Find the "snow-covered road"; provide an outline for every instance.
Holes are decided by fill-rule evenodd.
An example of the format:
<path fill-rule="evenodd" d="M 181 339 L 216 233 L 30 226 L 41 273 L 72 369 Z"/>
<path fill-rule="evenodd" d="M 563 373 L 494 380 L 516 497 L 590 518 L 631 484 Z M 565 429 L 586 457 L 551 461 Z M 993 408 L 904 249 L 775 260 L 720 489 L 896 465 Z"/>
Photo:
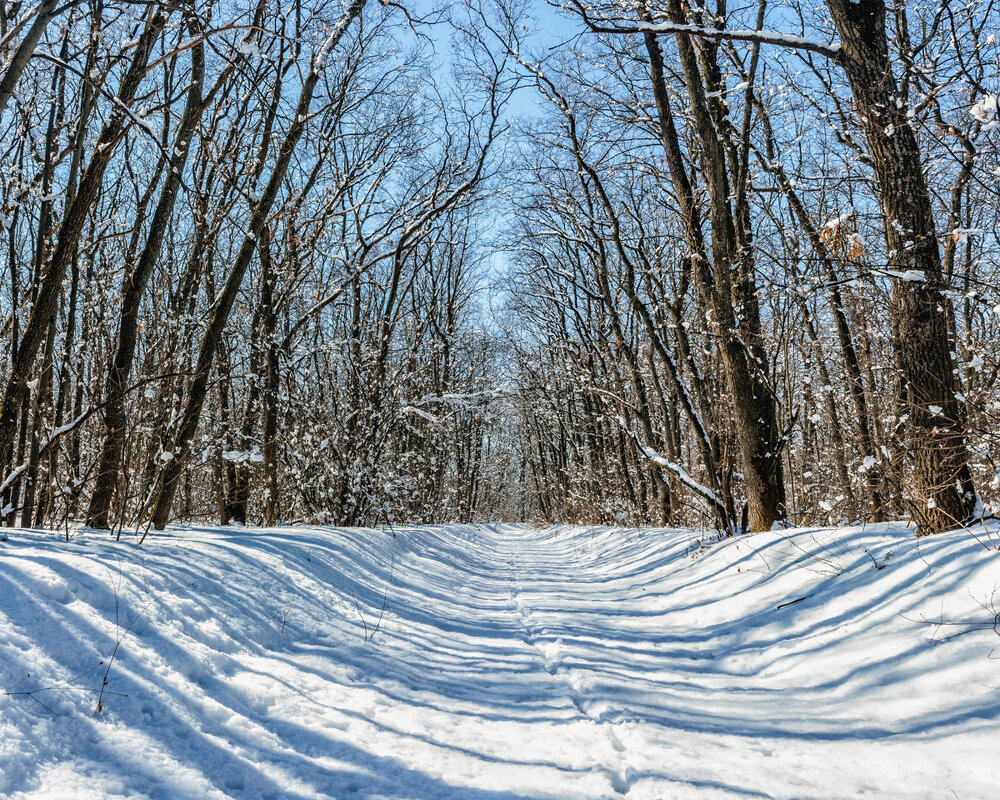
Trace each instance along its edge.
<path fill-rule="evenodd" d="M 965 531 L 918 541 L 899 527 L 778 532 L 705 545 L 694 531 L 446 526 L 391 531 L 281 528 L 267 531 L 187 528 L 154 537 L 140 550 L 80 531 L 68 545 L 51 533 L 15 531 L 0 547 L 0 735 L 0 796 L 15 798 L 469 798 L 840 798 L 997 797 L 994 762 L 1000 725 L 1000 662 L 989 658 L 998 636 L 989 628 L 937 643 L 963 628 L 926 626 L 921 619 L 989 622 L 1000 562 Z M 119 639 L 100 715 L 95 694 Z"/>

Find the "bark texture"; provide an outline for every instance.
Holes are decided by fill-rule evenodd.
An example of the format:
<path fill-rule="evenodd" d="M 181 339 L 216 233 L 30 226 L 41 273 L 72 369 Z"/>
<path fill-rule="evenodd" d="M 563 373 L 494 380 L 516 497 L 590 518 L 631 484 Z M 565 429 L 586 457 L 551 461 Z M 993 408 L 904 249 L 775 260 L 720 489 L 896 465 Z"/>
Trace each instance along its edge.
<path fill-rule="evenodd" d="M 944 293 L 945 286 L 930 197 L 920 152 L 891 64 L 886 31 L 886 9 L 883 0 L 827 0 L 842 41 L 838 60 L 850 82 L 874 167 L 885 225 L 889 269 L 895 276 L 892 294 L 892 329 L 914 467 L 914 513 L 923 534 L 946 530 L 969 518 L 975 505 L 975 494 L 966 453 L 965 405 L 957 396 L 960 392 L 949 334 L 950 301 Z"/>

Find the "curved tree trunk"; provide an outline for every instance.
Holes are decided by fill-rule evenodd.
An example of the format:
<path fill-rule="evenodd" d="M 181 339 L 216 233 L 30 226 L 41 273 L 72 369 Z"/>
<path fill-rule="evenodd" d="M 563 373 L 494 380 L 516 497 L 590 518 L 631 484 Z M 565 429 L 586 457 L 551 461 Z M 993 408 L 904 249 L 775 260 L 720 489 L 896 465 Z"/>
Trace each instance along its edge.
<path fill-rule="evenodd" d="M 785 518 L 785 494 L 781 457 L 782 442 L 773 395 L 763 373 L 762 346 L 759 340 L 760 322 L 749 254 L 741 251 L 732 206 L 726 153 L 709 104 L 697 56 L 688 33 L 678 33 L 676 39 L 694 124 L 702 149 L 702 163 L 710 199 L 711 265 L 706 261 L 700 227 L 700 216 L 689 180 L 686 175 L 667 95 L 662 52 L 654 35 L 645 36 L 662 139 L 676 192 L 681 202 L 690 244 L 702 244 L 695 252 L 694 264 L 699 286 L 713 312 L 721 341 L 720 351 L 725 372 L 741 455 L 747 501 L 745 512 L 748 531 L 769 530 L 777 520 Z M 679 0 L 670 0 L 668 7 L 673 22 L 687 22 Z M 734 306 L 738 299 L 742 319 Z M 750 341 L 744 341 L 743 333 L 748 333 Z"/>

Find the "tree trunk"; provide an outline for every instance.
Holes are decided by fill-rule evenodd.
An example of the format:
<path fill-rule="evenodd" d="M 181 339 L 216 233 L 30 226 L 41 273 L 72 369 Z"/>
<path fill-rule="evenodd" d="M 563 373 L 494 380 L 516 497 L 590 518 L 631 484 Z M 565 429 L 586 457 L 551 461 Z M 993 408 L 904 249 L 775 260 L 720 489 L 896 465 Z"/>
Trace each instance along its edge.
<path fill-rule="evenodd" d="M 280 513 L 277 455 L 278 389 L 279 353 L 277 339 L 277 311 L 274 304 L 274 287 L 275 277 L 268 248 L 266 258 L 262 250 L 264 291 L 267 295 L 261 298 L 264 306 L 263 337 L 266 356 L 263 396 L 263 414 L 262 451 L 264 462 L 265 495 L 264 506 L 264 525 L 275 526 Z M 270 242 L 262 240 L 263 249 Z"/>
<path fill-rule="evenodd" d="M 764 376 L 759 339 L 760 321 L 751 279 L 753 271 L 747 265 L 748 253 L 741 256 L 732 208 L 726 153 L 710 109 L 696 54 L 689 35 L 681 32 L 676 39 L 694 123 L 702 149 L 702 163 L 710 199 L 710 214 L 712 263 L 708 265 L 698 224 L 699 214 L 684 164 L 669 106 L 662 53 L 654 35 L 645 36 L 663 144 L 691 243 L 701 245 L 693 251 L 698 284 L 713 311 L 721 342 L 721 352 L 741 455 L 747 499 L 746 514 L 749 532 L 769 530 L 777 520 L 785 518 L 785 496 L 781 457 L 782 444 L 773 396 Z M 686 23 L 679 0 L 670 0 L 668 6 L 673 22 Z M 733 304 L 737 296 L 745 301 L 740 309 L 748 317 L 740 319 Z M 747 330 L 753 340 L 745 342 L 740 335 Z M 735 270 L 737 285 L 731 282 Z M 648 11 L 640 14 L 648 21 Z"/>
<path fill-rule="evenodd" d="M 81 179 L 79 189 L 68 206 L 60 231 L 59 240 L 42 280 L 23 335 L 13 359 L 0 406 L 0 452 L 5 451 L 16 436 L 16 408 L 22 403 L 29 375 L 36 356 L 46 336 L 50 321 L 57 311 L 58 299 L 66 269 L 74 257 L 83 227 L 97 196 L 115 148 L 127 129 L 128 110 L 145 75 L 148 59 L 175 3 L 156 6 L 150 11 L 143 32 L 136 45 L 132 60 L 121 84 L 115 105 L 94 149 L 90 163 Z"/>
<path fill-rule="evenodd" d="M 30 60 L 42 35 L 50 22 L 58 13 L 76 5 L 79 0 L 72 0 L 64 6 L 60 6 L 57 0 L 44 0 L 37 9 L 35 18 L 27 33 L 18 46 L 0 82 L 0 115 L 5 110 L 17 82 Z"/>
<path fill-rule="evenodd" d="M 214 305 L 209 324 L 202 340 L 188 397 L 173 445 L 173 457 L 165 466 L 158 481 L 155 505 L 152 514 L 152 524 L 161 531 L 167 524 L 179 480 L 185 470 L 191 442 L 197 430 L 206 394 L 214 356 L 247 268 L 257 247 L 257 242 L 279 192 L 296 146 L 304 132 L 309 119 L 312 97 L 329 55 L 365 4 L 366 0 L 352 0 L 351 4 L 333 28 L 314 59 L 301 91 L 293 120 L 280 149 L 271 175 L 259 201 L 255 204 L 248 228 L 226 283 Z"/>
<path fill-rule="evenodd" d="M 139 328 L 139 309 L 145 289 L 161 252 L 164 235 L 173 211 L 194 132 L 205 107 L 201 94 L 204 72 L 203 45 L 199 44 L 192 48 L 191 82 L 181 123 L 174 145 L 165 184 L 152 218 L 144 249 L 134 270 L 124 279 L 119 320 L 119 332 L 115 354 L 109 368 L 106 390 L 107 405 L 104 410 L 105 435 L 94 488 L 86 518 L 87 526 L 104 530 L 109 527 L 109 514 L 114 491 L 119 479 L 125 439 L 125 406 L 124 393 L 133 367 Z M 192 35 L 198 35 L 198 30 L 192 30 Z"/>
<path fill-rule="evenodd" d="M 948 326 L 950 301 L 947 297 L 933 218 L 933 211 L 920 152 L 889 60 L 885 3 L 881 0 L 828 0 L 828 6 L 841 37 L 841 51 L 836 59 L 848 76 L 866 135 L 878 185 L 888 248 L 888 268 L 893 274 L 892 315 L 894 343 L 901 380 L 909 443 L 914 459 L 913 485 L 914 515 L 921 533 L 933 533 L 953 527 L 970 517 L 976 500 L 966 453 L 965 433 L 966 405 L 955 396 L 959 392 Z"/>

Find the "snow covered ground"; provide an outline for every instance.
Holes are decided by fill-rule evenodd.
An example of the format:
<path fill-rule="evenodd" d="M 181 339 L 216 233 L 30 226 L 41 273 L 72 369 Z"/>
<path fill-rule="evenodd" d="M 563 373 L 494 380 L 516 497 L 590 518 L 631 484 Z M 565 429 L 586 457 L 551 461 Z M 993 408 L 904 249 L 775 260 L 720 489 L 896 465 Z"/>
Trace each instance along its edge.
<path fill-rule="evenodd" d="M 0 796 L 7 798 L 463 798 L 847 798 L 990 798 L 1000 796 L 996 761 L 1000 722 L 1000 640 L 992 626 L 1000 595 L 1000 556 L 963 531 L 917 540 L 900 526 L 776 532 L 703 545 L 693 531 L 451 526 L 397 530 L 177 528 L 139 548 L 81 531 L 67 545 L 56 533 L 16 531 L 0 547 Z M 920 620 L 982 623 L 983 630 L 928 624 Z M 102 712 L 95 711 L 106 670 Z"/>

